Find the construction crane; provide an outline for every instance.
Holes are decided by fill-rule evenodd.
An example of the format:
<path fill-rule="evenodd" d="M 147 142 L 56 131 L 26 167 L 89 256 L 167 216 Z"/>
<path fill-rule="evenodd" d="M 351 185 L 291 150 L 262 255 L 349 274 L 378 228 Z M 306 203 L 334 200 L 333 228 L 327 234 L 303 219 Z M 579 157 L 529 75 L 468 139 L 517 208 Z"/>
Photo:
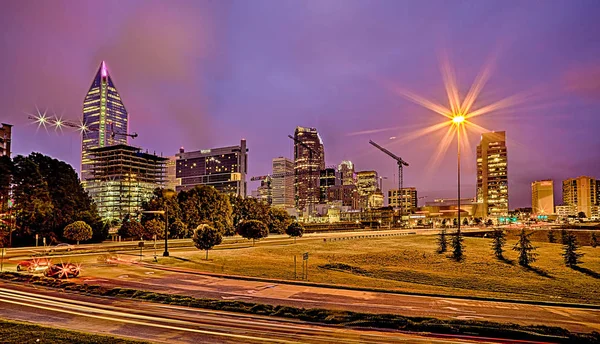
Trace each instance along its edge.
<path fill-rule="evenodd" d="M 268 178 L 281 178 L 298 175 L 301 174 L 307 174 L 310 172 L 298 172 L 294 171 L 292 172 L 288 172 L 274 173 L 265 175 L 255 176 L 250 178 L 250 181 L 260 181 L 264 180 Z M 331 166 L 326 166 L 326 169 L 336 169 L 337 172 L 337 170 L 335 165 L 329 165 Z"/>
<path fill-rule="evenodd" d="M 54 126 L 56 130 L 66 127 L 77 129 L 82 134 L 92 131 L 100 131 L 100 128 L 92 128 L 87 125 L 88 124 L 83 122 L 77 123 L 65 120 L 56 116 L 51 117 L 46 115 L 46 113 L 40 113 L 38 110 L 38 115 L 28 115 L 28 119 L 32 120 L 38 124 L 38 127 L 42 126 L 46 129 L 46 125 Z M 114 125 L 111 121 L 107 130 L 110 134 L 111 139 L 113 139 L 117 136 L 125 136 L 135 138 L 139 135 L 137 133 L 133 133 L 119 132 L 114 130 Z"/>
<path fill-rule="evenodd" d="M 398 166 L 399 184 L 399 194 L 401 200 L 400 209 L 400 213 L 401 219 L 403 218 L 404 208 L 404 198 L 402 193 L 403 185 L 403 166 L 408 166 L 410 165 L 401 158 L 374 142 L 374 141 L 370 140 L 369 143 L 389 156 L 395 160 L 396 160 Z"/>

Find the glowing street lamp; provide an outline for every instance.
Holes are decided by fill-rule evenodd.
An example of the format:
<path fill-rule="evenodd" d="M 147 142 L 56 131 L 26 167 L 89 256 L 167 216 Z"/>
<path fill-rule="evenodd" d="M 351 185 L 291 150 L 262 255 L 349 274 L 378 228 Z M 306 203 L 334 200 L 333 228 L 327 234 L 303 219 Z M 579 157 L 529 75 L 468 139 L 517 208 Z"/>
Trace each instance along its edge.
<path fill-rule="evenodd" d="M 455 115 L 452 119 L 452 124 L 456 126 L 457 138 L 457 197 L 458 195 L 457 202 L 458 202 L 457 207 L 457 235 L 460 235 L 460 231 L 461 221 L 460 217 L 461 207 L 461 196 L 460 183 L 461 181 L 460 174 L 460 127 L 464 122 L 466 118 L 462 115 Z"/>

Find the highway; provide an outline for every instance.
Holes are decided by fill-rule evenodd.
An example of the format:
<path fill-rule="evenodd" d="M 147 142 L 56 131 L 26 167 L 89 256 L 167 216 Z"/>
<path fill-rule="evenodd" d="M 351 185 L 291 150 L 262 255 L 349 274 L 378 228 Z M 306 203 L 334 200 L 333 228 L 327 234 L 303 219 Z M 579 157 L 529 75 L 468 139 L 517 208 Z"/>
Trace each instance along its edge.
<path fill-rule="evenodd" d="M 191 308 L 120 299 L 94 297 L 71 293 L 67 298 L 64 292 L 16 285 L 0 282 L 0 318 L 31 322 L 60 328 L 146 340 L 157 343 L 197 343 L 201 342 L 220 343 L 410 343 L 461 343 L 484 342 L 496 343 L 500 340 L 464 336 L 430 336 L 394 331 L 379 331 L 364 329 L 354 329 L 319 325 L 298 321 L 277 318 Z"/>

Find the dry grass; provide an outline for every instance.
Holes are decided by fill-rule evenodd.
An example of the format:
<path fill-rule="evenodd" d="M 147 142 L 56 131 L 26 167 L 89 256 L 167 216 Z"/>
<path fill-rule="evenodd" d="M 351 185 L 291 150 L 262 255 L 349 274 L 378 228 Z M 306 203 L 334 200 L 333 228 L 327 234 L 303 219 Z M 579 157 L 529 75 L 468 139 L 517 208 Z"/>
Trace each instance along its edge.
<path fill-rule="evenodd" d="M 407 291 L 519 299 L 600 304 L 600 250 L 586 246 L 582 250 L 585 255 L 579 271 L 564 267 L 561 254 L 562 245 L 537 242 L 539 256 L 532 269 L 523 268 L 516 263 L 517 253 L 511 250 L 516 240 L 509 240 L 506 246 L 506 261 L 497 260 L 492 254 L 489 239 L 475 238 L 465 238 L 466 259 L 460 263 L 453 261 L 444 254 L 436 254 L 435 236 L 409 236 L 401 237 L 325 242 L 302 243 L 287 245 L 211 251 L 208 262 L 204 260 L 205 252 L 178 252 L 169 260 L 161 259 L 162 263 L 213 272 L 282 279 L 294 279 L 294 254 L 297 258 L 297 275 L 300 276 L 302 253 L 309 252 L 309 280 L 313 282 L 396 289 Z M 326 268 L 328 264 L 336 266 L 343 263 L 355 270 L 351 271 Z"/>

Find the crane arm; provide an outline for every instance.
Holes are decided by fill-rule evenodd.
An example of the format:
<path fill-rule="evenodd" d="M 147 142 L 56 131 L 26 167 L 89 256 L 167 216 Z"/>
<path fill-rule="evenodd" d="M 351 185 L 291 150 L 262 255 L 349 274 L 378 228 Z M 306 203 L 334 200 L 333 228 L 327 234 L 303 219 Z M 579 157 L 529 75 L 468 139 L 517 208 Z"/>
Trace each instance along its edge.
<path fill-rule="evenodd" d="M 399 164 L 401 164 L 405 166 L 409 166 L 409 164 L 407 163 L 401 158 L 392 153 L 388 150 L 384 148 L 373 141 L 371 140 L 370 139 L 369 143 L 377 148 L 383 152 L 397 161 L 398 161 Z"/>
<path fill-rule="evenodd" d="M 314 150 L 309 146 L 305 143 L 301 141 L 290 135 L 288 135 L 288 137 L 298 144 L 299 144 L 310 151 L 310 152 L 314 153 Z"/>

